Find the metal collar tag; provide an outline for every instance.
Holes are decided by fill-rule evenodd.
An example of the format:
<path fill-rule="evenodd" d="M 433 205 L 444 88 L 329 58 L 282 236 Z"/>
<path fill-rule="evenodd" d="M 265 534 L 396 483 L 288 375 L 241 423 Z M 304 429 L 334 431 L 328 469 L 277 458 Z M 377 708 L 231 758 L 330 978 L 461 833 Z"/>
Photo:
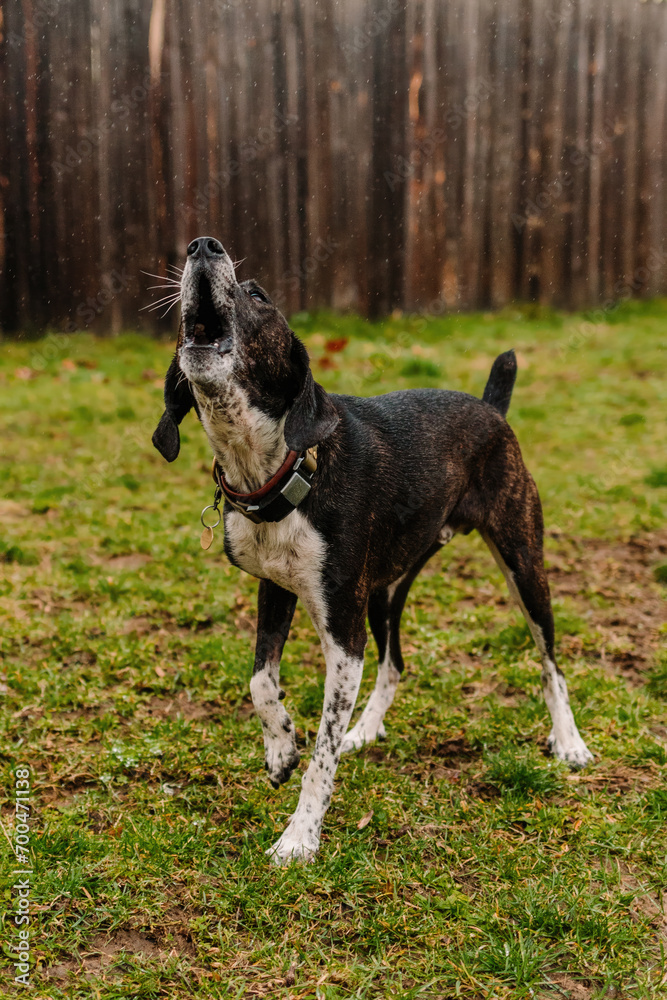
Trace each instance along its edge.
<path fill-rule="evenodd" d="M 248 501 L 242 500 L 242 495 L 235 493 L 228 488 L 221 470 L 215 460 L 213 467 L 213 476 L 225 499 L 233 508 L 255 523 L 272 523 L 282 520 L 302 503 L 312 488 L 312 480 L 317 467 L 316 455 L 312 449 L 300 455 L 268 493 L 256 502 L 251 502 L 254 498 L 253 494 L 246 494 Z"/>

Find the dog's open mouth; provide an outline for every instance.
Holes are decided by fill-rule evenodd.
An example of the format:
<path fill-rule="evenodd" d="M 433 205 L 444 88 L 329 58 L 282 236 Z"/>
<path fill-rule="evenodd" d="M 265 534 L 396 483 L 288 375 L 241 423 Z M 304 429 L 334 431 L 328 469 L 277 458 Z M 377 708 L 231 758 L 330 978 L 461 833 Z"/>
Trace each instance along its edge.
<path fill-rule="evenodd" d="M 209 277 L 205 274 L 201 274 L 198 283 L 198 303 L 196 311 L 185 318 L 185 346 L 191 346 L 214 348 L 220 353 L 228 353 L 232 348 L 232 339 L 224 321 L 216 309 L 213 299 Z"/>

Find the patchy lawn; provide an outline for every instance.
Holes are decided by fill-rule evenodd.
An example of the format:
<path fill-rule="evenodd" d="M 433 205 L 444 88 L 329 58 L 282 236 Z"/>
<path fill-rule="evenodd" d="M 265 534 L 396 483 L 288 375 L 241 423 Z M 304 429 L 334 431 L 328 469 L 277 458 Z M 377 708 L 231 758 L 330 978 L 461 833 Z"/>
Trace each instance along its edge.
<path fill-rule="evenodd" d="M 481 393 L 494 356 L 513 345 L 520 372 L 509 416 L 543 497 L 559 649 L 579 727 L 597 759 L 585 772 L 574 774 L 545 756 L 549 719 L 541 696 L 537 654 L 488 551 L 477 537 L 458 538 L 429 564 L 414 586 L 403 618 L 407 675 L 387 719 L 388 740 L 343 759 L 317 862 L 280 871 L 262 853 L 277 837 L 298 800 L 299 776 L 275 792 L 264 776 L 261 732 L 248 695 L 257 583 L 225 563 L 220 532 L 208 553 L 199 548 L 199 512 L 212 498 L 208 446 L 193 416 L 183 426 L 181 458 L 169 467 L 151 447 L 150 436 L 161 413 L 161 378 L 174 348 L 132 335 L 102 342 L 83 335 L 4 345 L 0 362 L 0 544 L 2 824 L 8 838 L 14 834 L 14 766 L 22 762 L 32 769 L 32 995 L 37 998 L 350 997 L 645 998 L 667 993 L 667 667 L 665 605 L 667 582 L 667 454 L 665 449 L 667 302 L 621 306 L 603 323 L 529 310 L 442 319 L 397 318 L 378 325 L 327 315 L 293 318 L 311 352 L 316 377 L 330 390 L 368 394 L 421 384 Z M 309 619 L 298 611 L 284 658 L 283 680 L 306 760 L 318 727 L 324 663 Z M 3 948 L 15 942 L 14 858 L 4 851 Z M 370 643 L 360 705 L 372 687 L 376 653 Z M 7 958 L 2 996 L 14 995 L 13 970 Z"/>

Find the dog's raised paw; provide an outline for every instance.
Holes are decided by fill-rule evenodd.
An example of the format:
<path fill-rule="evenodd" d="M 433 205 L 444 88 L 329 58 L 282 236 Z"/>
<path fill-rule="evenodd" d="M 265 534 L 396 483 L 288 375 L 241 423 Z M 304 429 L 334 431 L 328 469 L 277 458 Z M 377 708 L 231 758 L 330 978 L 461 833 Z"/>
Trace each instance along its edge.
<path fill-rule="evenodd" d="M 265 766 L 272 786 L 277 789 L 289 779 L 300 762 L 300 752 L 294 747 L 290 749 L 287 758 L 281 753 L 277 758 L 273 758 L 271 764 L 267 759 Z"/>
<path fill-rule="evenodd" d="M 567 763 L 572 769 L 577 770 L 585 767 L 594 760 L 594 756 L 579 735 L 573 742 L 566 744 L 559 742 L 552 732 L 548 739 L 548 747 L 553 756 Z"/>

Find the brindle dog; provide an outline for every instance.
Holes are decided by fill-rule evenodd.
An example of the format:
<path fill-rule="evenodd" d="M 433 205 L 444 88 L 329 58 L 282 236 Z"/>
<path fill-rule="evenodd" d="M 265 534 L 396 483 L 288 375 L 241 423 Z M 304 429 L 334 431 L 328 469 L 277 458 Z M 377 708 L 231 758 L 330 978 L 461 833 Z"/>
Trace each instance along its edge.
<path fill-rule="evenodd" d="M 267 774 L 275 787 L 286 781 L 299 763 L 294 726 L 281 701 L 280 660 L 298 597 L 304 604 L 320 637 L 327 667 L 323 713 L 313 754 L 303 777 L 299 803 L 284 833 L 268 852 L 278 864 L 312 857 L 316 853 L 340 755 L 384 735 L 383 718 L 393 699 L 403 666 L 399 636 L 401 613 L 411 584 L 428 559 L 456 534 L 478 530 L 490 548 L 526 618 L 541 656 L 543 690 L 553 724 L 548 742 L 553 755 L 579 768 L 593 758 L 576 728 L 564 678 L 555 662 L 553 617 L 543 559 L 543 522 L 538 491 L 522 460 L 518 442 L 505 419 L 516 374 L 515 356 L 511 350 L 495 360 L 482 400 L 460 392 L 418 389 L 365 398 L 329 394 L 313 379 L 306 350 L 263 289 L 253 281 L 237 282 L 231 260 L 218 240 L 204 236 L 191 242 L 181 283 L 182 333 L 165 382 L 165 410 L 152 441 L 169 462 L 178 457 L 180 422 L 194 405 L 210 442 L 225 489 L 225 552 L 232 563 L 260 579 L 255 666 L 249 689 L 263 729 Z M 378 647 L 379 665 L 375 688 L 357 723 L 348 730 L 362 675 L 367 617 Z M 295 473 L 309 449 L 316 449 L 316 471 Z M 279 472 L 276 484 L 262 494 L 262 488 Z"/>

